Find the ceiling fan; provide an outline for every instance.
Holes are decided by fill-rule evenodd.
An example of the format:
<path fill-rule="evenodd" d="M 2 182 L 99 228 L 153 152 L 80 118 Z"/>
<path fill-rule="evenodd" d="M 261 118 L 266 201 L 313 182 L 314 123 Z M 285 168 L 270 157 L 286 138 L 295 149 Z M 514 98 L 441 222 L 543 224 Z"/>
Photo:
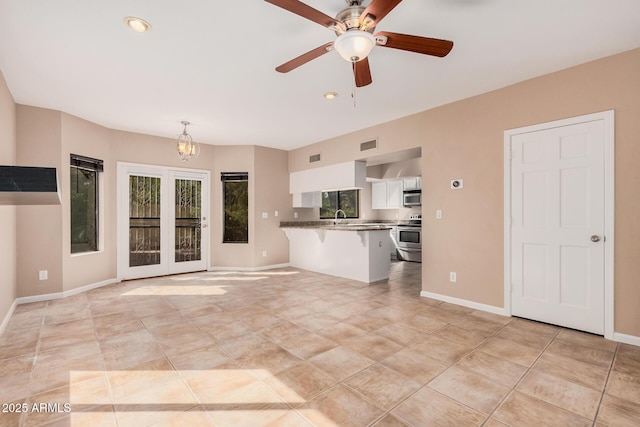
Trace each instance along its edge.
<path fill-rule="evenodd" d="M 373 34 L 374 29 L 385 16 L 403 0 L 372 0 L 366 8 L 362 4 L 363 0 L 346 0 L 347 7 L 336 15 L 335 19 L 297 0 L 264 0 L 270 3 L 317 23 L 335 32 L 337 36 L 336 40 L 325 44 L 299 56 L 277 67 L 276 71 L 286 73 L 330 51 L 335 50 L 346 60 L 352 63 L 356 87 L 361 87 L 371 84 L 372 80 L 369 63 L 367 56 L 375 46 L 391 48 L 440 57 L 446 56 L 454 46 L 452 41 L 396 33 L 383 31 Z"/>

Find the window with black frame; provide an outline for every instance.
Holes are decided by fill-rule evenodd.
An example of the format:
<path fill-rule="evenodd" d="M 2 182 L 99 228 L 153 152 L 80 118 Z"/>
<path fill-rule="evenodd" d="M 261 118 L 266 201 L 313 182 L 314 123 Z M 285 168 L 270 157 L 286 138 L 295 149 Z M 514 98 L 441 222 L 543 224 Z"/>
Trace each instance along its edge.
<path fill-rule="evenodd" d="M 70 189 L 71 233 L 70 239 L 71 243 L 71 253 L 96 252 L 99 248 L 99 228 L 98 205 L 99 173 L 103 171 L 103 161 L 83 156 L 70 154 Z"/>
<path fill-rule="evenodd" d="M 232 173 L 226 172 L 221 174 L 223 190 L 224 229 L 223 234 L 223 243 L 248 243 L 248 173 L 244 172 L 238 173 Z"/>
<path fill-rule="evenodd" d="M 346 214 L 346 218 L 359 218 L 359 190 L 355 189 L 351 190 L 346 190 L 323 192 L 322 195 L 322 206 L 320 209 L 320 219 L 333 219 L 337 210 L 340 209 Z M 341 218 L 345 216 L 340 213 L 339 216 Z"/>

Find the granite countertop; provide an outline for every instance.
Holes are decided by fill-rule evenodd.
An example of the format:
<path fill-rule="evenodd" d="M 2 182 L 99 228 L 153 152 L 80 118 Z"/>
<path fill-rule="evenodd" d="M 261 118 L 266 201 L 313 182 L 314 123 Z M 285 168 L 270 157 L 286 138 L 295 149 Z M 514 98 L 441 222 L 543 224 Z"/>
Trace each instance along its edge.
<path fill-rule="evenodd" d="M 360 222 L 347 220 L 339 221 L 338 224 L 333 224 L 333 220 L 329 220 L 325 221 L 282 221 L 280 224 L 280 228 L 292 228 L 315 229 L 335 230 L 346 231 L 362 231 L 385 230 L 389 230 L 393 227 L 406 222 L 406 221 L 365 222 L 361 221 Z"/>

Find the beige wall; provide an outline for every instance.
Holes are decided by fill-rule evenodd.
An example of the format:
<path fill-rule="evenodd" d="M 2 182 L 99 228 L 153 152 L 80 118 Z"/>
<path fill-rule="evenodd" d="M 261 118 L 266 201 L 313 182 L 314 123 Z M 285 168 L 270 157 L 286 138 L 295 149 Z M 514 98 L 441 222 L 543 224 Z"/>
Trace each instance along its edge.
<path fill-rule="evenodd" d="M 62 217 L 63 290 L 69 290 L 115 278 L 116 264 L 115 252 L 116 236 L 114 231 L 116 226 L 115 207 L 115 169 L 114 153 L 110 145 L 110 131 L 105 128 L 64 113 L 61 116 L 62 145 L 61 166 L 61 189 L 63 202 Z M 95 252 L 71 255 L 70 234 L 70 153 L 104 160 L 105 171 L 98 176 L 99 190 L 98 212 L 100 226 L 99 233 L 99 251 Z"/>
<path fill-rule="evenodd" d="M 612 109 L 616 111 L 615 301 L 615 331 L 640 337 L 640 288 L 637 284 L 640 276 L 637 242 L 640 238 L 640 199 L 637 195 L 640 184 L 640 169 L 636 166 L 640 155 L 640 50 L 637 49 L 527 81 L 489 93 L 295 150 L 290 152 L 289 165 L 291 171 L 304 169 L 309 155 L 322 151 L 325 165 L 359 158 L 358 148 L 361 141 L 375 137 L 380 138 L 376 155 L 422 146 L 423 204 L 423 228 L 425 236 L 423 251 L 423 290 L 500 307 L 504 305 L 503 262 L 504 257 L 503 238 L 503 140 L 504 130 Z M 449 188 L 449 180 L 461 177 L 465 182 L 465 190 L 452 192 Z M 456 285 L 448 282 L 449 271 L 457 271 L 458 277 Z M 443 220 L 435 220 L 435 209 L 443 209 Z"/>
<path fill-rule="evenodd" d="M 212 254 L 212 267 L 238 267 L 249 268 L 254 265 L 255 249 L 255 221 L 255 202 L 252 196 L 255 192 L 254 146 L 215 146 L 215 152 L 214 169 L 212 175 L 212 217 L 213 219 L 211 240 Z M 247 172 L 249 176 L 249 243 L 222 243 L 223 235 L 223 199 L 222 184 L 220 177 L 222 172 Z"/>
<path fill-rule="evenodd" d="M 16 206 L 0 206 L 0 245 L 0 324 L 3 322 L 17 296 L 16 245 Z M 0 71 L 0 165 L 15 165 L 16 161 L 16 109 L 14 100 Z"/>
<path fill-rule="evenodd" d="M 135 163 L 202 170 L 211 172 L 211 191 L 209 228 L 211 243 L 210 265 L 214 267 L 238 267 L 251 268 L 288 262 L 288 241 L 278 227 L 280 219 L 273 216 L 275 209 L 289 216 L 291 201 L 288 189 L 287 155 L 285 151 L 253 146 L 218 146 L 202 145 L 200 156 L 187 163 L 179 160 L 175 150 L 176 140 L 108 129 L 65 113 L 33 107 L 18 105 L 15 121 L 8 115 L 5 120 L 17 124 L 19 152 L 17 156 L 18 164 L 58 167 L 62 197 L 62 206 L 18 206 L 17 239 L 8 239 L 17 243 L 17 255 L 12 258 L 10 249 L 4 249 L 11 266 L 17 270 L 17 281 L 7 276 L 8 284 L 17 282 L 17 296 L 22 297 L 61 292 L 116 279 L 117 273 L 117 162 Z M 70 214 L 69 192 L 70 174 L 69 156 L 73 153 L 104 160 L 104 172 L 100 174 L 100 251 L 93 253 L 71 255 L 69 242 Z M 250 244 L 222 244 L 222 190 L 220 172 L 249 172 L 249 226 Z M 47 269 L 49 277 L 47 281 L 38 281 L 38 271 Z M 270 219 L 257 221 L 257 212 L 270 211 Z M 11 220 L 12 207 L 2 214 Z M 9 306 L 16 297 L 8 296 Z M 262 250 L 267 250 L 268 256 L 262 258 Z"/>
<path fill-rule="evenodd" d="M 255 147 L 255 168 L 254 173 L 255 185 L 254 198 L 255 202 L 254 207 L 254 237 L 255 241 L 254 254 L 254 266 L 265 266 L 289 263 L 289 242 L 284 233 L 279 227 L 279 222 L 292 216 L 292 198 L 288 191 L 289 186 L 288 155 L 286 151 L 262 147 Z M 268 219 L 262 218 L 262 212 L 267 212 Z M 267 257 L 263 256 L 263 251 L 267 251 Z M 275 211 L 278 211 L 278 217 L 275 216 Z"/>
<path fill-rule="evenodd" d="M 63 288 L 62 219 L 62 205 L 51 206 L 17 206 L 17 267 L 18 297 L 62 292 Z M 23 166 L 55 167 L 58 171 L 58 181 L 61 182 L 61 112 L 22 105 L 17 105 L 16 123 L 17 133 L 17 153 L 16 164 Z M 48 280 L 40 281 L 37 274 L 41 270 L 48 270 Z M 62 203 L 68 202 L 63 196 Z"/>
<path fill-rule="evenodd" d="M 212 225 L 212 267 L 217 268 L 255 268 L 288 263 L 288 240 L 279 227 L 280 218 L 290 215 L 291 208 L 291 197 L 288 192 L 287 152 L 259 146 L 216 146 L 212 179 L 212 217 L 215 221 Z M 221 172 L 247 172 L 249 176 L 249 244 L 230 243 L 222 243 L 223 235 L 223 196 L 220 176 Z M 268 212 L 268 219 L 262 219 L 262 212 Z M 280 216 L 276 218 L 274 214 L 275 210 L 279 211 Z M 267 257 L 262 256 L 263 249 L 267 251 Z"/>

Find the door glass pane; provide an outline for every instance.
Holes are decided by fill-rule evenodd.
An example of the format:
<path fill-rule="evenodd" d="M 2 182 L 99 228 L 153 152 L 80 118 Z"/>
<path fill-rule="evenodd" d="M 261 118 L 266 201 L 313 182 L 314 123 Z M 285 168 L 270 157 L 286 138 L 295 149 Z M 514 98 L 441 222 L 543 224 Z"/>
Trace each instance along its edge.
<path fill-rule="evenodd" d="M 160 239 L 161 191 L 161 179 L 156 177 L 136 176 L 131 175 L 129 179 L 129 250 L 129 267 L 160 264 Z"/>
<path fill-rule="evenodd" d="M 201 260 L 201 222 L 202 182 L 198 180 L 180 179 L 175 179 L 175 262 L 196 261 Z"/>

